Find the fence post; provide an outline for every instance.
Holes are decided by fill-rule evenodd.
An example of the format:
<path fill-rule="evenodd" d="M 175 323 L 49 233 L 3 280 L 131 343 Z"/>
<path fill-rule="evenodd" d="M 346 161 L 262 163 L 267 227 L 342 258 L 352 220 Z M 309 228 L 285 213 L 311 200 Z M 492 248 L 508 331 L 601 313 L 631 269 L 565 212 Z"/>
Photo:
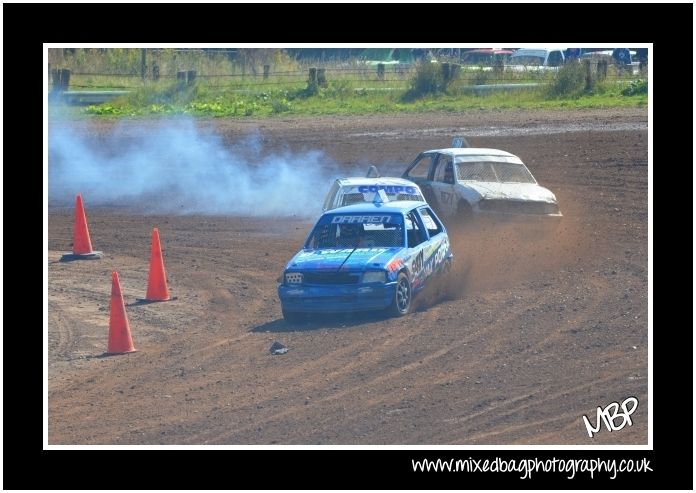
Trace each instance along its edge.
<path fill-rule="evenodd" d="M 382 80 L 383 81 L 385 77 L 385 65 L 382 63 L 378 63 L 377 66 L 377 76 L 378 80 Z"/>
<path fill-rule="evenodd" d="M 195 82 L 197 73 L 195 70 L 189 70 L 187 73 L 187 81 L 188 85 L 192 85 Z"/>
<path fill-rule="evenodd" d="M 451 70 L 449 62 L 445 62 L 441 64 L 442 76 L 445 83 L 445 84 L 449 82 L 451 78 Z"/>
<path fill-rule="evenodd" d="M 142 48 L 144 49 L 141 49 L 141 81 L 145 81 L 147 73 L 146 58 L 146 49 Z"/>
<path fill-rule="evenodd" d="M 71 73 L 70 69 L 61 69 L 60 86 L 62 91 L 67 91 L 69 88 L 70 77 Z"/>
<path fill-rule="evenodd" d="M 52 87 L 51 92 L 54 93 L 58 93 L 61 89 L 61 69 L 52 69 L 51 73 L 52 83 Z"/>
<path fill-rule="evenodd" d="M 310 85 L 316 85 L 317 83 L 317 68 L 315 67 L 310 67 L 308 71 L 308 81 Z"/>
<path fill-rule="evenodd" d="M 606 60 L 599 60 L 597 63 L 597 79 L 598 81 L 602 81 L 606 79 L 607 72 L 608 66 L 608 61 Z"/>
<path fill-rule="evenodd" d="M 267 64 L 263 66 L 263 80 L 267 80 L 269 76 L 270 69 L 270 65 L 267 65 Z"/>
<path fill-rule="evenodd" d="M 459 64 L 453 63 L 449 66 L 451 67 L 451 71 L 450 75 L 453 80 L 458 78 L 460 74 L 461 65 Z"/>
<path fill-rule="evenodd" d="M 585 70 L 585 80 L 586 78 L 585 89 L 587 90 L 591 90 L 592 88 L 593 82 L 592 77 L 591 62 L 588 58 L 588 60 L 583 60 L 583 62 Z"/>
<path fill-rule="evenodd" d="M 325 68 L 318 68 L 317 71 L 317 82 L 320 87 L 327 87 L 328 84 L 326 79 Z"/>
<path fill-rule="evenodd" d="M 152 77 L 154 81 L 158 81 L 160 77 L 160 73 L 158 64 L 155 62 L 154 61 L 152 68 Z"/>

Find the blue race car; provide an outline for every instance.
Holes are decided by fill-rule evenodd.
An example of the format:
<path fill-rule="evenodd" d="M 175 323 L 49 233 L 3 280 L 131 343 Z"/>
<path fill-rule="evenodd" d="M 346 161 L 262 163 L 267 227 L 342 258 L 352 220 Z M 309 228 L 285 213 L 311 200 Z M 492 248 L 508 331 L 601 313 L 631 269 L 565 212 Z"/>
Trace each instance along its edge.
<path fill-rule="evenodd" d="M 446 229 L 427 203 L 419 201 L 389 201 L 385 193 L 379 190 L 373 202 L 361 203 L 332 209 L 321 216 L 309 235 L 303 247 L 286 265 L 278 289 L 284 319 L 289 322 L 299 321 L 307 313 L 347 312 L 386 309 L 394 316 L 402 316 L 409 313 L 414 295 L 424 288 L 433 275 L 449 270 L 453 257 Z"/>

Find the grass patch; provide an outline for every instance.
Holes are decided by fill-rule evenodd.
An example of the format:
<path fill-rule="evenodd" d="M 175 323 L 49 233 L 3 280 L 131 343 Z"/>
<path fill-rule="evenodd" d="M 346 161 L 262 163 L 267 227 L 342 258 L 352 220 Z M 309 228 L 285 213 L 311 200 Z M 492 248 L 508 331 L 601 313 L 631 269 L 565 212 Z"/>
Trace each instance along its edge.
<path fill-rule="evenodd" d="M 478 95 L 452 87 L 447 93 L 426 94 L 418 98 L 405 97 L 406 90 L 385 90 L 381 87 L 358 87 L 364 84 L 336 81 L 323 88 L 315 88 L 308 92 L 306 83 L 290 84 L 281 89 L 255 91 L 228 87 L 212 87 L 200 82 L 191 87 L 179 87 L 175 85 L 147 86 L 128 95 L 101 105 L 92 105 L 79 109 L 82 113 L 99 116 L 138 116 L 182 114 L 205 117 L 272 117 L 278 115 L 357 115 L 375 113 L 446 111 L 457 111 L 475 109 L 564 109 L 645 106 L 647 102 L 647 85 L 644 92 L 639 82 L 631 85 L 612 83 L 597 84 L 593 91 L 572 90 L 564 96 L 549 86 L 540 86 L 530 90 L 503 92 Z"/>

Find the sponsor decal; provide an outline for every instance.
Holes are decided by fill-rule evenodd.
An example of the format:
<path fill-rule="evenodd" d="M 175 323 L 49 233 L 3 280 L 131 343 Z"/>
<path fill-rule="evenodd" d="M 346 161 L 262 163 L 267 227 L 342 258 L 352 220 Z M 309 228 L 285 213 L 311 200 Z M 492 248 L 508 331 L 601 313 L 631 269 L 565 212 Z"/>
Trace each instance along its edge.
<path fill-rule="evenodd" d="M 423 268 L 423 250 L 421 250 L 415 257 L 412 264 L 411 269 L 413 273 L 413 274 L 417 276 L 421 271 Z"/>
<path fill-rule="evenodd" d="M 389 272 L 396 272 L 400 270 L 403 266 L 404 264 L 402 260 L 397 258 L 397 259 L 392 260 L 386 267 Z"/>
<path fill-rule="evenodd" d="M 414 288 L 424 282 L 444 261 L 449 250 L 449 243 L 445 240 L 436 246 L 425 249 L 421 249 L 414 257 L 411 264 L 411 271 L 414 277 L 413 286 Z"/>
<path fill-rule="evenodd" d="M 357 187 L 360 193 L 374 192 L 375 193 L 379 191 L 379 190 L 383 190 L 387 193 L 392 194 L 396 194 L 402 192 L 409 194 L 416 194 L 416 188 L 411 186 L 383 185 L 371 185 L 369 186 L 366 185 Z"/>
<path fill-rule="evenodd" d="M 426 260 L 424 267 L 424 274 L 426 277 L 432 275 L 433 271 L 441 264 L 442 264 L 446 256 L 449 246 L 448 241 L 444 241 L 437 247 L 437 251 Z M 427 255 L 430 255 L 429 251 Z"/>
<path fill-rule="evenodd" d="M 332 220 L 332 224 L 364 224 L 362 223 L 372 224 L 376 223 L 378 224 L 385 223 L 389 223 L 391 220 L 391 216 L 387 215 L 366 215 L 362 216 L 354 215 L 347 215 L 345 216 L 334 216 Z"/>
<path fill-rule="evenodd" d="M 318 255 L 325 255 L 346 254 L 352 252 L 354 256 L 362 254 L 366 254 L 375 255 L 380 254 L 389 250 L 388 248 L 359 248 L 354 251 L 350 248 L 343 248 L 339 249 L 323 249 L 305 252 L 300 253 L 297 258 L 300 259 L 308 257 L 312 257 Z"/>

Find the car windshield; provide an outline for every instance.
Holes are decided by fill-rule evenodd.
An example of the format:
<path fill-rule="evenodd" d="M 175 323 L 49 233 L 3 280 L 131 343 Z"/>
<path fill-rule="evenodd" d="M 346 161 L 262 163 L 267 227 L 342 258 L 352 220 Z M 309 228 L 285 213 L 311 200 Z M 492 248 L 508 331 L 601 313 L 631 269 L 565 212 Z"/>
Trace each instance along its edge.
<path fill-rule="evenodd" d="M 514 56 L 514 54 L 511 58 L 511 63 L 518 65 L 524 65 L 539 66 L 543 65 L 544 57 L 538 56 L 532 56 L 528 55 L 522 56 Z"/>
<path fill-rule="evenodd" d="M 403 215 L 391 213 L 374 212 L 345 214 L 335 213 L 323 215 L 312 231 L 305 245 L 306 249 L 341 248 L 363 248 L 404 246 L 404 227 Z"/>
<path fill-rule="evenodd" d="M 518 163 L 502 162 L 466 162 L 458 163 L 457 170 L 458 180 L 468 181 L 489 182 L 514 183 L 536 183 L 533 177 L 524 165 Z"/>

